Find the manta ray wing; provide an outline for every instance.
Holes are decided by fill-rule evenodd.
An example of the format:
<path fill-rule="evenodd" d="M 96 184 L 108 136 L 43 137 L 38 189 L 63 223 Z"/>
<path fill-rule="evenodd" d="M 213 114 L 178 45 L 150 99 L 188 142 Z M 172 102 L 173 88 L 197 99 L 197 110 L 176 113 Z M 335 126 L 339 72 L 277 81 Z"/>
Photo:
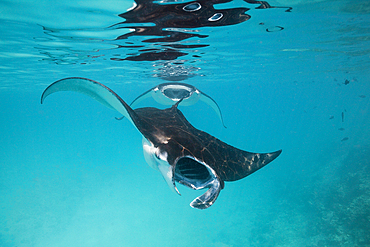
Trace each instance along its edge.
<path fill-rule="evenodd" d="M 44 91 L 41 97 L 41 104 L 45 101 L 46 97 L 56 92 L 67 91 L 76 92 L 84 94 L 94 99 L 109 108 L 116 110 L 124 116 L 128 118 L 132 123 L 133 121 L 132 116 L 136 117 L 133 110 L 114 92 L 110 89 L 104 85 L 100 83 L 90 79 L 77 77 L 71 77 L 69 78 L 65 78 L 57 81 L 48 86 Z"/>

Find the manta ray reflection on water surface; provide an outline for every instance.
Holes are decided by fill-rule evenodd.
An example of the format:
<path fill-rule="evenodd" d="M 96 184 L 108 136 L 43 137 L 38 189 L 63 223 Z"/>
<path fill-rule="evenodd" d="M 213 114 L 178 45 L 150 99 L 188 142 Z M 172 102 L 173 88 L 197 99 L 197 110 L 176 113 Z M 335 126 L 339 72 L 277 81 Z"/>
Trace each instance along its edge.
<path fill-rule="evenodd" d="M 209 207 L 214 203 L 224 186 L 224 181 L 235 181 L 246 177 L 269 163 L 281 154 L 281 150 L 269 153 L 252 153 L 235 148 L 204 132 L 193 127 L 186 119 L 178 108 L 181 99 L 171 107 L 163 110 L 151 107 L 133 109 L 113 91 L 107 87 L 95 81 L 84 78 L 73 77 L 59 80 L 47 87 L 43 93 L 41 99 L 42 104 L 48 95 L 61 91 L 74 91 L 87 95 L 108 107 L 117 111 L 130 120 L 143 136 L 143 146 L 145 159 L 150 166 L 160 171 L 170 188 L 179 194 L 175 181 L 195 190 L 209 188 L 206 192 L 192 201 L 190 206 L 194 208 L 205 209 Z"/>

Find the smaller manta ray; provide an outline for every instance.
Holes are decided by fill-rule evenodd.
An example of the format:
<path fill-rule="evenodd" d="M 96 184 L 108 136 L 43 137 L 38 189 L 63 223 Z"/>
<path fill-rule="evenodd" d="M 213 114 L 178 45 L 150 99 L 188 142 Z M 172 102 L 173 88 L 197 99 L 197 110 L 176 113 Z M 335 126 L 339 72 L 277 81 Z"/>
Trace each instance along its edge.
<path fill-rule="evenodd" d="M 41 99 L 41 104 L 49 94 L 61 91 L 74 91 L 87 95 L 108 107 L 117 111 L 130 120 L 143 136 L 144 158 L 151 167 L 161 172 L 164 178 L 171 189 L 179 194 L 175 182 L 182 184 L 192 189 L 197 190 L 208 188 L 206 192 L 192 201 L 190 206 L 199 209 L 205 209 L 213 205 L 224 185 L 224 181 L 234 181 L 244 178 L 268 164 L 280 155 L 281 150 L 270 153 L 252 153 L 235 148 L 202 131 L 195 128 L 189 123 L 178 108 L 181 99 L 171 107 L 163 110 L 151 107 L 138 108 L 134 110 L 114 92 L 107 87 L 95 81 L 83 78 L 74 77 L 59 80 L 47 87 L 43 93 Z"/>
<path fill-rule="evenodd" d="M 159 104 L 166 105 L 173 105 L 177 102 L 181 100 L 181 106 L 188 106 L 192 105 L 196 103 L 200 100 L 204 102 L 210 106 L 216 113 L 221 121 L 224 127 L 227 128 L 224 124 L 222 115 L 219 107 L 215 100 L 195 87 L 191 85 L 183 83 L 163 83 L 158 85 L 138 96 L 130 105 L 131 108 L 135 108 L 140 102 L 147 98 L 151 97 L 155 99 Z M 115 118 L 119 121 L 125 117 Z"/>

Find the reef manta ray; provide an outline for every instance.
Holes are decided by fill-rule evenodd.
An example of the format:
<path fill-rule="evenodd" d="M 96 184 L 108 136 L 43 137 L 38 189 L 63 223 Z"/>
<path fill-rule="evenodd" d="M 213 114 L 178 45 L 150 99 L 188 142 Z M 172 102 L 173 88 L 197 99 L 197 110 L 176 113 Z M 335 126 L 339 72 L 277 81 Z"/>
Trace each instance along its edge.
<path fill-rule="evenodd" d="M 131 121 L 143 136 L 143 145 L 145 161 L 153 168 L 160 171 L 170 188 L 179 194 L 175 181 L 195 190 L 209 188 L 206 192 L 192 201 L 190 206 L 199 209 L 206 209 L 214 203 L 224 186 L 224 181 L 236 181 L 249 175 L 268 164 L 280 155 L 281 150 L 269 153 L 252 153 L 235 148 L 223 142 L 207 133 L 197 129 L 190 124 L 178 108 L 181 99 L 171 107 L 163 110 L 151 107 L 138 108 L 134 110 L 112 90 L 100 83 L 86 78 L 72 77 L 56 81 L 46 88 L 41 97 L 42 104 L 46 97 L 53 93 L 61 91 L 73 91 L 87 95 L 108 107 L 116 110 Z"/>
<path fill-rule="evenodd" d="M 151 97 L 157 102 L 163 105 L 174 105 L 177 101 L 181 100 L 181 106 L 187 106 L 192 105 L 196 103 L 200 100 L 204 102 L 212 108 L 216 113 L 221 121 L 222 125 L 226 128 L 223 119 L 221 111 L 216 101 L 206 94 L 202 92 L 194 86 L 188 84 L 182 83 L 163 83 L 154 87 L 140 95 L 135 99 L 134 99 L 130 105 L 131 108 L 135 109 L 138 104 L 146 98 Z M 123 119 L 123 117 L 115 119 L 119 120 Z"/>

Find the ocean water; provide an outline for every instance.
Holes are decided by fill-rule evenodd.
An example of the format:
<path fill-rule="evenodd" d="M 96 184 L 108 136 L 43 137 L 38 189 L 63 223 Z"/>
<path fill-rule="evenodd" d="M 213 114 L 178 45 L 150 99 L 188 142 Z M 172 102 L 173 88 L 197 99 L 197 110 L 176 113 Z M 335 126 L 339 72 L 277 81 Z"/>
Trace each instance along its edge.
<path fill-rule="evenodd" d="M 276 0 L 267 2 L 243 1 L 133 1 L 129 0 L 89 1 L 58 1 L 2 0 L 0 6 L 0 246 L 8 247 L 19 246 L 217 246 L 370 246 L 370 30 L 370 2 L 365 0 L 311 1 Z M 54 94 L 40 105 L 42 91 L 55 80 L 75 76 L 89 78 L 108 86 L 129 103 L 142 93 L 161 83 L 176 82 L 191 84 L 214 99 L 220 107 L 227 128 L 223 127 L 213 109 L 203 102 L 179 107 L 191 124 L 233 146 L 252 152 L 269 152 L 282 149 L 282 154 L 264 168 L 241 180 L 226 183 L 214 205 L 205 210 L 192 209 L 188 204 L 203 192 L 178 185 L 181 196 L 173 194 L 159 172 L 148 167 L 143 156 L 141 135 L 127 119 L 116 121 L 120 114 L 81 94 L 66 92 Z M 149 97 L 139 105 L 166 108 Z"/>

